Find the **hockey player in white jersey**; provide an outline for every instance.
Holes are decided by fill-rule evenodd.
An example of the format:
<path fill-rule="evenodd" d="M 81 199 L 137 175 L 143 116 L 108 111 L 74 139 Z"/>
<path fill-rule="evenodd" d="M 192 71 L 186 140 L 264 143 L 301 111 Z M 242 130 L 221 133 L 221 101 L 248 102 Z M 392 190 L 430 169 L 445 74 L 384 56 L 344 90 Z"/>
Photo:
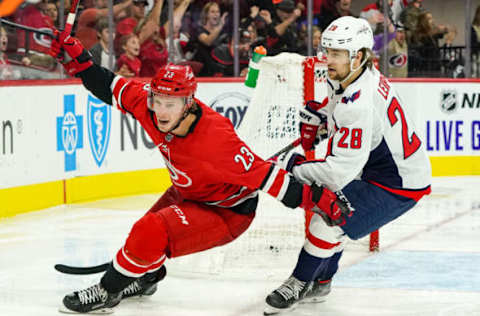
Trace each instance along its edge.
<path fill-rule="evenodd" d="M 282 285 L 267 296 L 265 315 L 271 315 L 292 309 L 298 302 L 322 301 L 329 292 L 332 279 L 338 268 L 346 237 L 356 240 L 369 234 L 408 211 L 425 195 L 430 193 L 431 168 L 424 145 L 420 139 L 412 120 L 401 99 L 387 79 L 372 66 L 373 34 L 367 20 L 346 16 L 333 21 L 322 35 L 322 47 L 327 57 L 329 94 L 326 102 L 310 102 L 300 111 L 302 146 L 305 150 L 311 149 L 318 129 L 326 123 L 328 130 L 328 139 L 322 140 L 318 145 L 326 154 L 324 159 L 306 161 L 304 157 L 296 153 L 279 158 L 279 162 L 303 182 L 325 185 L 332 191 L 342 191 L 355 209 L 352 216 L 340 216 L 338 222 L 315 214 L 307 230 L 306 240 L 292 274 Z"/>

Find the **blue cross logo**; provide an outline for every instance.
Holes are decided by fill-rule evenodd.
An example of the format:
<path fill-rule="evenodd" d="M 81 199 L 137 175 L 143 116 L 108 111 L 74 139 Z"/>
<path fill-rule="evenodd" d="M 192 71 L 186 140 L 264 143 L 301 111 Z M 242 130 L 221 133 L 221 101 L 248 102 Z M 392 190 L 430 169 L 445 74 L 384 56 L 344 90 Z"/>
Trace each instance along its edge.
<path fill-rule="evenodd" d="M 65 172 L 76 170 L 76 150 L 82 148 L 83 148 L 83 115 L 75 115 L 75 95 L 64 95 L 64 115 L 57 117 L 57 151 L 64 151 L 65 161 Z"/>

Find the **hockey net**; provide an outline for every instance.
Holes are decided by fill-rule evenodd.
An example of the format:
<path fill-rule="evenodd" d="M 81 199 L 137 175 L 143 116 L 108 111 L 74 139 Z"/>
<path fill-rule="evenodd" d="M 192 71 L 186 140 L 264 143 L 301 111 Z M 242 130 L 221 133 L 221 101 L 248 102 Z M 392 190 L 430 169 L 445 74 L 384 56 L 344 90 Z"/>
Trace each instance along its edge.
<path fill-rule="evenodd" d="M 257 278 L 260 274 L 263 278 L 280 280 L 287 277 L 294 267 L 305 238 L 305 228 L 311 214 L 300 209 L 290 210 L 266 194 L 260 193 L 260 199 L 255 218 L 252 224 L 244 234 L 230 244 L 201 253 L 174 259 L 168 271 L 173 273 L 217 276 L 235 278 Z M 327 94 L 326 78 L 327 74 L 326 63 L 315 57 L 307 57 L 289 53 L 283 53 L 273 57 L 265 57 L 261 59 L 259 77 L 249 106 L 238 132 L 240 136 L 252 149 L 256 154 L 266 159 L 298 138 L 298 109 L 309 100 L 322 100 Z M 366 252 L 372 245 L 368 237 L 347 247 Z"/>

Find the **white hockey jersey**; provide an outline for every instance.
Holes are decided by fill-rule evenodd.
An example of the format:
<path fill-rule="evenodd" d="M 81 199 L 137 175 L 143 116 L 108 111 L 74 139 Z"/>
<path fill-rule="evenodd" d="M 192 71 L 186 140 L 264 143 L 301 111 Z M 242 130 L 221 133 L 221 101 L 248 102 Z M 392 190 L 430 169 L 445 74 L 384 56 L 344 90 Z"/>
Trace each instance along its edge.
<path fill-rule="evenodd" d="M 328 118 L 329 138 L 321 142 L 317 147 L 318 151 L 326 152 L 326 157 L 322 159 L 304 162 L 293 169 L 293 174 L 299 179 L 310 184 L 314 182 L 325 185 L 330 189 L 334 191 L 340 190 L 354 179 L 361 179 L 381 187 L 393 193 L 408 197 L 418 201 L 424 195 L 430 193 L 431 175 L 431 167 L 424 145 L 420 139 L 413 122 L 397 93 L 385 77 L 376 70 L 365 69 L 362 74 L 343 91 L 341 88 L 335 89 L 334 84 L 339 87 L 337 82 L 328 81 L 329 89 L 329 102 L 327 108 Z"/>

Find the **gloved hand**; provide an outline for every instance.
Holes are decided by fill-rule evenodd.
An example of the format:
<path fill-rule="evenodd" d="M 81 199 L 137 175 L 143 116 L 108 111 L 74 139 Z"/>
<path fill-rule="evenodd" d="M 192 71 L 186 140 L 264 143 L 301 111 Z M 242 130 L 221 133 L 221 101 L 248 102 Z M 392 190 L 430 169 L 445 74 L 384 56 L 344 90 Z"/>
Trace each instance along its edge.
<path fill-rule="evenodd" d="M 53 35 L 57 36 L 52 41 L 49 54 L 61 62 L 63 66 L 70 76 L 74 76 L 80 72 L 81 72 L 93 65 L 90 54 L 83 46 L 78 39 L 75 38 L 66 33 L 55 30 Z"/>
<path fill-rule="evenodd" d="M 313 149 L 317 135 L 320 129 L 320 135 L 321 139 L 327 138 L 327 117 L 326 113 L 322 110 L 328 103 L 328 97 L 325 97 L 322 103 L 317 102 L 312 100 L 307 102 L 306 106 L 300 110 L 299 114 L 300 118 L 300 125 L 301 145 L 305 152 Z"/>
<path fill-rule="evenodd" d="M 299 206 L 306 210 L 310 210 L 320 215 L 329 226 L 343 226 L 346 222 L 346 217 L 352 216 L 354 209 L 341 191 L 335 193 L 323 186 L 318 186 L 314 183 L 310 186 L 305 184 L 303 187 L 302 200 L 302 204 Z"/>
<path fill-rule="evenodd" d="M 292 151 L 291 151 L 280 154 L 281 155 L 277 156 L 273 157 L 268 160 L 269 161 L 274 163 L 279 167 L 287 171 L 288 172 L 292 172 L 293 167 L 297 165 L 306 160 L 305 156 L 302 155 Z"/>

